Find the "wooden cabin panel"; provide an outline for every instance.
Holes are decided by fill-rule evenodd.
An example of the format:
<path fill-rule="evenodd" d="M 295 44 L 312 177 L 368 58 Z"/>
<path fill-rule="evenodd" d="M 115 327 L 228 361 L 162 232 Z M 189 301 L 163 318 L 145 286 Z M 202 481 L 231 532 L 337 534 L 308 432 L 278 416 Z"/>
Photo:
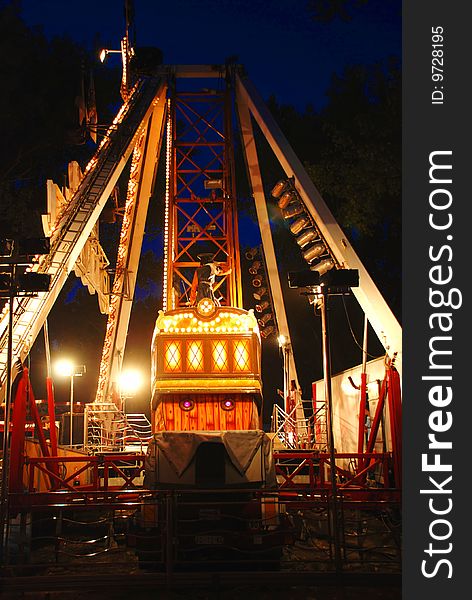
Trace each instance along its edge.
<path fill-rule="evenodd" d="M 205 408 L 204 405 L 200 407 L 201 402 L 197 402 L 196 404 L 197 416 L 198 430 L 202 431 L 207 430 L 207 425 Z"/>
<path fill-rule="evenodd" d="M 173 402 L 174 422 L 174 426 L 176 431 L 178 431 L 182 430 L 182 411 L 179 405 L 179 400 L 177 397 Z"/>
<path fill-rule="evenodd" d="M 175 430 L 174 407 L 173 403 L 171 402 L 164 402 L 163 405 L 165 425 L 167 430 Z"/>
<path fill-rule="evenodd" d="M 246 430 L 259 428 L 259 417 L 255 401 L 251 395 L 230 395 L 222 394 L 185 396 L 186 399 L 193 400 L 195 404 L 192 409 L 188 411 L 182 410 L 180 403 L 183 398 L 181 394 L 173 394 L 168 396 L 158 404 L 152 416 L 155 426 L 154 431 L 193 431 L 197 430 L 204 431 Z M 236 402 L 233 410 L 225 410 L 221 404 L 229 397 Z"/>
<path fill-rule="evenodd" d="M 223 430 L 224 428 L 221 423 L 221 411 L 222 413 L 220 406 L 220 397 L 218 397 L 218 400 L 214 400 L 212 404 L 213 404 L 214 424 L 214 428 L 216 431 Z"/>
<path fill-rule="evenodd" d="M 234 413 L 235 419 L 234 418 L 235 425 L 235 429 L 240 430 L 244 429 L 243 422 L 243 412 L 244 402 L 237 402 L 233 411 L 228 411 L 228 412 Z"/>
<path fill-rule="evenodd" d="M 215 422 L 213 402 L 210 401 L 206 401 L 201 408 L 205 411 L 206 417 L 206 428 L 209 430 L 215 430 Z"/>
<path fill-rule="evenodd" d="M 236 421 L 235 414 L 238 410 L 238 406 L 236 405 L 235 409 L 230 411 L 223 411 L 225 412 L 226 422 L 226 427 L 225 429 L 231 430 L 235 430 L 236 428 Z"/>
<path fill-rule="evenodd" d="M 241 429 L 249 429 L 250 424 L 251 420 L 251 404 L 244 400 L 241 404 L 242 421 L 242 425 Z"/>
<path fill-rule="evenodd" d="M 188 412 L 189 420 L 189 430 L 193 431 L 199 429 L 198 420 L 198 403 L 196 403 L 196 404 L 192 410 Z"/>
<path fill-rule="evenodd" d="M 181 416 L 181 430 L 185 431 L 189 431 L 190 429 L 190 413 L 194 411 L 195 407 L 190 411 L 186 411 L 180 410 Z"/>

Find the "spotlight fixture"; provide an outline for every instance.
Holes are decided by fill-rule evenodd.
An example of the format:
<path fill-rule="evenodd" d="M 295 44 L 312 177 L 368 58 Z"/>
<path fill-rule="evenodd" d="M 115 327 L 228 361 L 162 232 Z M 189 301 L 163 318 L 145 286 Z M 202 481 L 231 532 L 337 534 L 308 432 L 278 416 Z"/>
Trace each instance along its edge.
<path fill-rule="evenodd" d="M 309 270 L 316 271 L 320 274 L 320 277 L 322 275 L 334 267 L 335 264 L 332 258 L 329 257 L 322 260 L 317 264 L 309 268 L 311 269 Z"/>
<path fill-rule="evenodd" d="M 261 261 L 254 261 L 249 269 L 249 273 L 253 275 L 256 275 L 261 267 L 262 265 Z"/>
<path fill-rule="evenodd" d="M 305 227 L 310 224 L 310 220 L 306 214 L 298 219 L 290 226 L 290 230 L 292 234 L 296 235 L 301 232 L 301 230 Z"/>
<path fill-rule="evenodd" d="M 252 285 L 257 288 L 261 287 L 263 282 L 262 277 L 259 275 L 258 275 L 252 279 Z"/>
<path fill-rule="evenodd" d="M 265 300 L 259 304 L 256 305 L 255 308 L 256 311 L 261 313 L 265 310 L 270 307 L 270 304 L 268 300 Z"/>
<path fill-rule="evenodd" d="M 279 180 L 273 188 L 271 192 L 271 196 L 276 199 L 280 197 L 280 196 L 287 186 L 289 182 L 287 181 L 289 180 Z"/>
<path fill-rule="evenodd" d="M 122 51 L 120 50 L 113 50 L 102 48 L 99 54 L 99 59 L 103 64 L 108 54 L 114 53 L 119 54 L 117 53 L 122 54 Z"/>
<path fill-rule="evenodd" d="M 303 252 L 303 256 L 307 262 L 311 262 L 321 255 L 327 250 L 324 244 L 319 242 L 313 245 Z"/>
<path fill-rule="evenodd" d="M 302 204 L 298 202 L 292 204 L 286 208 L 282 210 L 283 217 L 286 219 L 289 219 L 299 215 L 303 213 L 304 212 L 304 208 Z"/>
<path fill-rule="evenodd" d="M 263 287 L 260 287 L 257 291 L 253 293 L 254 300 L 261 301 L 262 297 L 267 293 L 267 288 Z"/>
<path fill-rule="evenodd" d="M 285 209 L 292 201 L 297 199 L 297 196 L 295 192 L 291 190 L 288 190 L 281 195 L 278 201 L 278 207 L 281 209 Z"/>
<path fill-rule="evenodd" d="M 302 248 L 312 241 L 316 240 L 318 236 L 318 235 L 315 229 L 307 229 L 296 238 L 297 244 Z"/>
<path fill-rule="evenodd" d="M 258 323 L 260 327 L 265 327 L 268 322 L 273 319 L 273 317 L 272 313 L 267 313 L 262 316 L 262 317 L 258 319 Z"/>
<path fill-rule="evenodd" d="M 258 252 L 258 248 L 256 247 L 248 250 L 245 254 L 245 258 L 248 260 L 253 260 L 257 254 Z"/>
<path fill-rule="evenodd" d="M 260 331 L 261 337 L 265 339 L 269 337 L 271 335 L 276 332 L 275 326 L 271 325 L 270 326 L 265 328 Z"/>

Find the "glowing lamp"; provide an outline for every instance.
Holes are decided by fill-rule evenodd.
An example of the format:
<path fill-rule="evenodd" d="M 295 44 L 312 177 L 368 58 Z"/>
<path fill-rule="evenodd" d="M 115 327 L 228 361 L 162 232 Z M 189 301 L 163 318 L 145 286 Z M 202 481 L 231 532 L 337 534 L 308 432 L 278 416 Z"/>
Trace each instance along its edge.
<path fill-rule="evenodd" d="M 212 299 L 208 298 L 202 298 L 197 305 L 197 312 L 202 316 L 211 316 L 215 312 L 216 308 L 215 304 Z"/>
<path fill-rule="evenodd" d="M 286 208 L 282 210 L 282 213 L 285 219 L 289 219 L 299 215 L 303 213 L 304 212 L 304 208 L 302 204 L 298 202 L 292 204 Z"/>
<path fill-rule="evenodd" d="M 255 247 L 250 249 L 245 253 L 245 258 L 248 260 L 253 260 L 257 254 L 258 253 L 258 249 L 259 248 Z"/>
<path fill-rule="evenodd" d="M 62 359 L 55 364 L 55 370 L 58 375 L 64 377 L 71 377 L 74 372 L 74 365 L 72 361 L 67 359 Z"/>
<path fill-rule="evenodd" d="M 313 229 L 307 229 L 299 235 L 296 239 L 297 244 L 302 248 L 306 246 L 309 243 L 317 239 L 318 235 L 316 231 Z"/>
<path fill-rule="evenodd" d="M 310 267 L 310 270 L 315 271 L 317 271 L 320 275 L 321 276 L 322 275 L 334 267 L 335 264 L 332 258 L 326 258 L 322 260 L 319 263 L 314 266 Z"/>
<path fill-rule="evenodd" d="M 255 306 L 255 310 L 258 312 L 262 312 L 268 308 L 269 308 L 270 305 L 268 301 L 266 300 Z"/>
<path fill-rule="evenodd" d="M 282 210 L 286 208 L 291 202 L 297 199 L 297 195 L 292 190 L 288 190 L 281 195 L 278 201 L 278 207 Z"/>
<path fill-rule="evenodd" d="M 290 226 L 290 230 L 292 234 L 296 235 L 301 232 L 301 230 L 310 224 L 310 220 L 306 214 L 298 219 Z"/>
<path fill-rule="evenodd" d="M 271 325 L 271 326 L 268 327 L 261 330 L 261 336 L 265 339 L 267 338 L 274 333 L 275 333 L 275 327 Z"/>
<path fill-rule="evenodd" d="M 305 251 L 303 253 L 303 257 L 304 257 L 306 261 L 311 262 L 314 260 L 326 251 L 326 248 L 324 244 L 320 242 L 319 242 L 317 243 L 316 243 Z"/>
<path fill-rule="evenodd" d="M 119 376 L 118 382 L 120 391 L 123 396 L 132 396 L 139 390 L 142 385 L 143 381 L 142 374 L 137 370 L 127 370 L 121 372 Z"/>
<path fill-rule="evenodd" d="M 265 327 L 265 326 L 273 317 L 272 313 L 267 313 L 263 315 L 258 321 L 260 327 Z"/>
<path fill-rule="evenodd" d="M 257 291 L 253 293 L 253 296 L 255 300 L 260 301 L 262 298 L 267 292 L 267 288 L 263 287 L 260 287 Z"/>
<path fill-rule="evenodd" d="M 272 190 L 271 192 L 271 196 L 276 199 L 279 198 L 282 193 L 286 187 L 288 183 L 288 180 L 279 180 L 275 185 Z"/>
<path fill-rule="evenodd" d="M 258 271 L 261 267 L 262 265 L 261 261 L 254 261 L 249 269 L 249 273 L 255 275 L 256 275 Z"/>

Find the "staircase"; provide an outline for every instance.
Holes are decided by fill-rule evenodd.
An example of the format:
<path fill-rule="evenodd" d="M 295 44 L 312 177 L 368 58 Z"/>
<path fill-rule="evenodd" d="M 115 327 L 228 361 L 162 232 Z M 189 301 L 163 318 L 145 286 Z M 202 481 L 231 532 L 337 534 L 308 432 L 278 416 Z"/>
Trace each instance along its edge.
<path fill-rule="evenodd" d="M 51 250 L 48 255 L 37 257 L 31 270 L 48 274 L 52 277 L 49 292 L 39 292 L 33 296 L 18 297 L 13 302 L 13 323 L 12 346 L 13 360 L 18 358 L 23 362 L 30 350 L 50 311 L 87 240 L 133 149 L 137 133 L 161 86 L 161 80 L 157 78 L 150 78 L 141 81 L 136 87 L 130 98 L 123 106 L 85 170 L 84 175 L 77 190 L 57 220 L 50 237 Z M 9 308 L 7 304 L 0 316 L 0 379 L 1 399 L 6 378 L 8 347 L 8 332 Z"/>
<path fill-rule="evenodd" d="M 145 415 L 139 413 L 125 414 L 111 402 L 106 403 L 92 403 L 85 406 L 85 438 L 84 445 L 86 451 L 94 453 L 119 452 L 143 453 L 147 450 L 147 445 L 152 436 L 151 429 L 151 424 Z"/>
<path fill-rule="evenodd" d="M 300 418 L 301 411 L 295 407 L 289 414 L 277 404 L 274 404 L 271 423 L 271 432 L 275 435 L 274 442 L 276 439 L 283 448 L 296 450 L 301 449 L 315 449 L 321 452 L 327 451 L 327 433 L 326 406 L 324 402 L 318 402 L 316 410 L 313 414 L 313 408 L 311 400 L 307 401 L 301 400 L 304 415 L 310 415 Z"/>

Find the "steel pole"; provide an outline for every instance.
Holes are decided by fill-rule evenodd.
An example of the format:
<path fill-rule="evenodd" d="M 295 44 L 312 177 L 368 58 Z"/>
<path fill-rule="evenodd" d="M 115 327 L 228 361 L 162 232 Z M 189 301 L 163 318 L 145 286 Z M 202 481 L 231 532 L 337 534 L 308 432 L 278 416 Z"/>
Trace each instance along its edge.
<path fill-rule="evenodd" d="M 71 374 L 70 396 L 70 445 L 72 448 L 73 444 L 73 411 L 74 389 L 74 373 Z"/>
<path fill-rule="evenodd" d="M 9 504 L 8 491 L 9 487 L 10 453 L 9 443 L 10 437 L 10 422 L 12 379 L 13 339 L 13 324 L 14 292 L 13 288 L 15 275 L 15 266 L 11 265 L 11 277 L 9 295 L 8 343 L 7 350 L 6 391 L 5 397 L 4 420 L 3 445 L 2 464 L 1 499 L 1 517 L 0 521 L 1 531 L 1 564 L 6 564 L 8 555 L 9 519 Z"/>
<path fill-rule="evenodd" d="M 335 568 L 337 572 L 342 570 L 341 550 L 339 539 L 339 529 L 336 476 L 334 435 L 333 428 L 333 414 L 332 401 L 331 378 L 331 366 L 329 336 L 329 325 L 327 313 L 328 295 L 327 286 L 321 286 L 322 292 L 321 314 L 322 334 L 323 370 L 325 394 L 325 400 L 327 412 L 328 440 L 331 467 L 330 474 L 332 497 L 332 520 L 334 540 L 335 562 Z"/>

